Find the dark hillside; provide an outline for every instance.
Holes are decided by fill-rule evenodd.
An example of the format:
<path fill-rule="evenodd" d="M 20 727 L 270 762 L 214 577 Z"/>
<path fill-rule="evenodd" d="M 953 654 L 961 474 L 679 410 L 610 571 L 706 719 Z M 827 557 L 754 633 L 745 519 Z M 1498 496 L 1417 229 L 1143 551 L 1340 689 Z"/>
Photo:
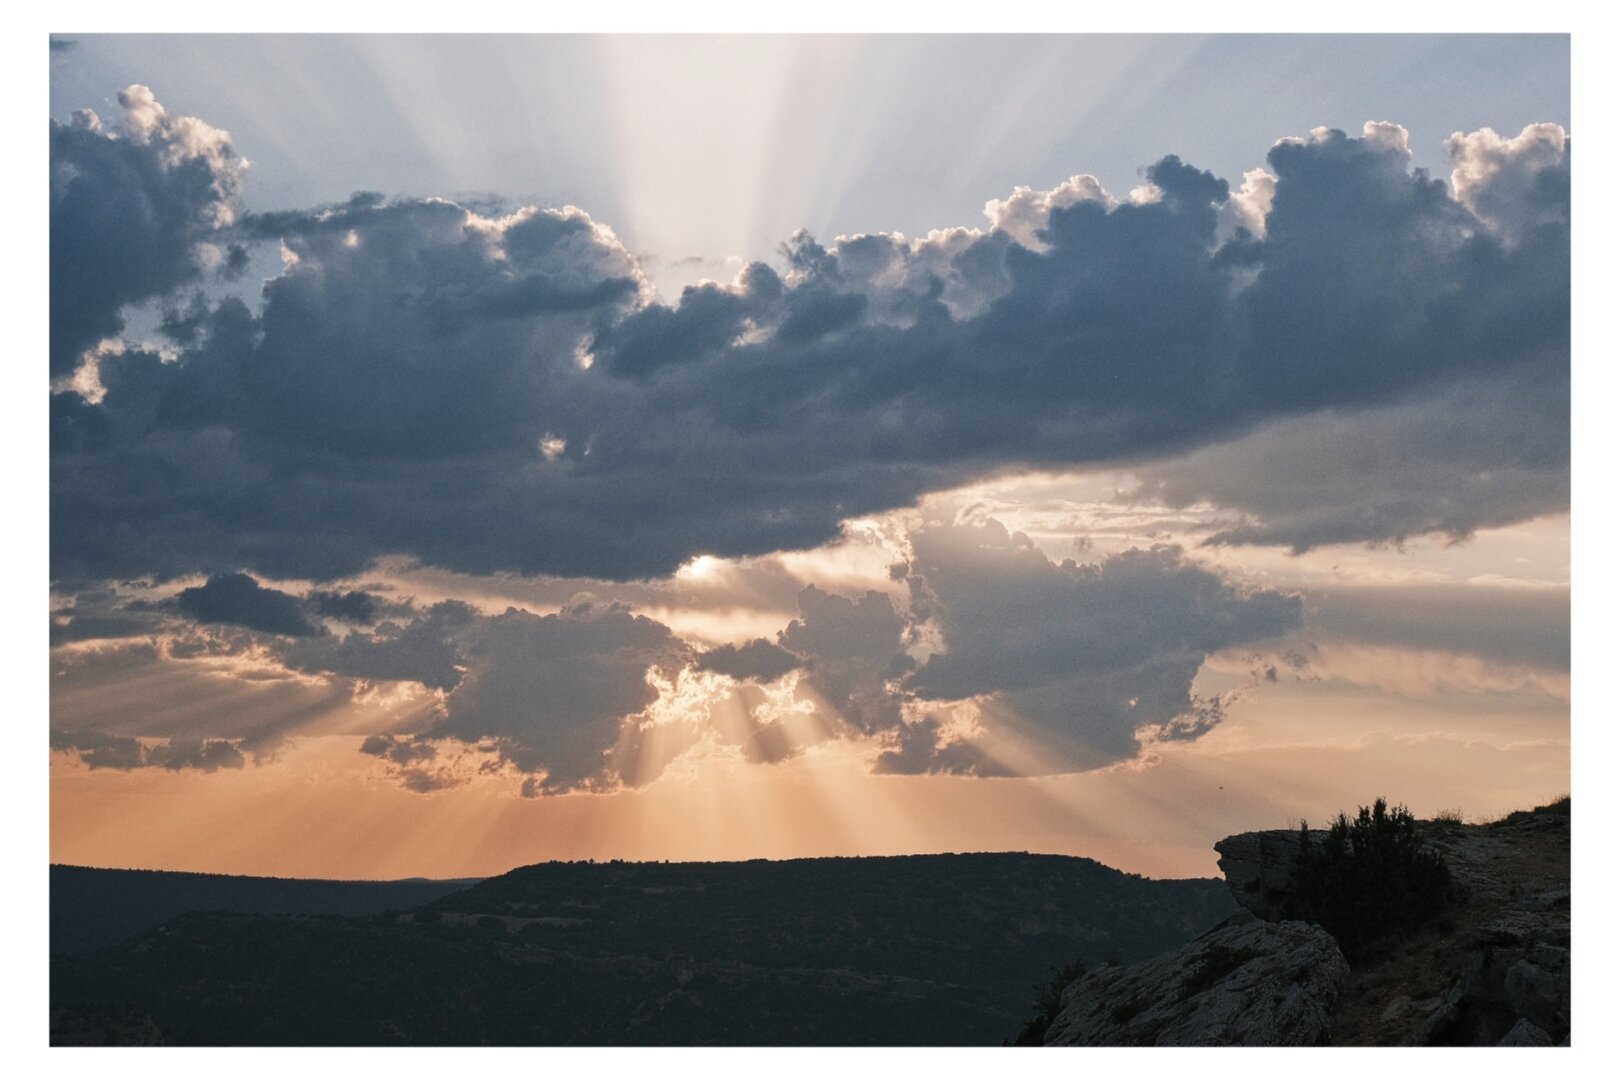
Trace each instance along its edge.
<path fill-rule="evenodd" d="M 220 910 L 260 914 L 331 914 L 360 915 L 417 907 L 480 880 L 332 881 L 51 865 L 50 870 L 50 952 L 55 953 L 84 952 L 113 945 L 186 912 Z"/>
<path fill-rule="evenodd" d="M 66 1010 L 122 1008 L 150 1017 L 170 1041 L 235 1044 L 723 1044 L 998 1044 L 1023 1021 L 1035 979 L 1052 956 L 1137 959 L 1176 947 L 1236 910 L 1220 880 L 1152 881 L 1075 858 L 1014 853 L 696 864 L 556 863 L 526 867 L 433 901 L 414 913 L 365 917 L 190 914 L 102 954 L 58 958 L 53 969 L 52 1004 Z"/>

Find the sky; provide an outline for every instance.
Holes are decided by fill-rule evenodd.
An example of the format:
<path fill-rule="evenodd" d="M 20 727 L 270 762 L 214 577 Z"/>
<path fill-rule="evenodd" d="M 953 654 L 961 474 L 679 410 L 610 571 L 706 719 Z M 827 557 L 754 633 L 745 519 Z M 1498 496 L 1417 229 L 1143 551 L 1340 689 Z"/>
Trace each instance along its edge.
<path fill-rule="evenodd" d="M 1060 851 L 1158 877 L 1214 873 L 1213 841 L 1232 832 L 1317 820 L 1377 797 L 1481 819 L 1567 792 L 1570 772 L 1569 60 L 1567 37 L 138 37 L 55 38 L 50 59 L 51 858 L 63 863 L 326 877 L 473 876 L 549 858 L 740 858 L 974 850 Z"/>

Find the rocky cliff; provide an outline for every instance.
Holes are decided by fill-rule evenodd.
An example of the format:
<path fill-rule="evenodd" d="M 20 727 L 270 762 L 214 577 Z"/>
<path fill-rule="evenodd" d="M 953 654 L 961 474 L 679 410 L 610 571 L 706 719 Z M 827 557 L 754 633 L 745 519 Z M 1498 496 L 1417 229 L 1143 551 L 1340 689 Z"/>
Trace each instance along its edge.
<path fill-rule="evenodd" d="M 1046 1037 L 1047 1045 L 1568 1045 L 1570 1037 L 1569 799 L 1481 826 L 1439 821 L 1418 824 L 1424 843 L 1444 856 L 1456 888 L 1453 907 L 1404 937 L 1364 951 L 1352 966 L 1326 929 L 1291 919 L 1301 836 L 1297 831 L 1253 832 L 1225 838 L 1215 846 L 1229 887 L 1244 911 L 1178 951 L 1138 964 L 1106 966 L 1084 974 L 1068 987 Z"/>

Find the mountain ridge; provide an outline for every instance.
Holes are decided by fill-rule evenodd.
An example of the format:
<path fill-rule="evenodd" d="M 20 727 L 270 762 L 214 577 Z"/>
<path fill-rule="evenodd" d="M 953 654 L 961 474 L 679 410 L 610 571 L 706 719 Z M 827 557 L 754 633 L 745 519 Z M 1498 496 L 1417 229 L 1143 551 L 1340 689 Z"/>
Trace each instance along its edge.
<path fill-rule="evenodd" d="M 101 951 L 53 957 L 52 990 L 56 1037 L 90 1042 L 103 1028 L 182 1042 L 240 1045 L 506 1044 L 911 1045 L 999 1044 L 1022 1023 L 1034 984 L 1057 958 L 1080 954 L 1139 959 L 1189 939 L 1237 908 L 1219 879 L 1148 880 L 1079 856 L 974 853 L 715 863 L 539 862 L 443 895 L 413 909 L 368 915 L 189 913 Z M 81 1022 L 86 1017 L 115 1017 L 116 1025 Z"/>

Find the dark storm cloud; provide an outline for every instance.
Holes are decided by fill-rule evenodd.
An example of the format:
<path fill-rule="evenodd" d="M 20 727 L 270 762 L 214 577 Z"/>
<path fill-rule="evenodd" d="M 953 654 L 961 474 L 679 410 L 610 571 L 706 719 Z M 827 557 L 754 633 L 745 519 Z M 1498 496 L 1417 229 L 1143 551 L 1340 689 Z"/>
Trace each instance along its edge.
<path fill-rule="evenodd" d="M 729 644 L 704 652 L 697 657 L 694 665 L 697 670 L 716 672 L 740 681 L 770 682 L 802 666 L 802 659 L 792 652 L 764 639 L 756 639 L 740 646 Z"/>
<path fill-rule="evenodd" d="M 915 616 L 932 621 L 945 646 L 904 679 L 904 690 L 919 699 L 937 701 L 980 699 L 992 713 L 1004 713 L 1050 741 L 1052 752 L 1044 766 L 1052 771 L 1096 767 L 1137 756 L 1143 729 L 1154 739 L 1192 740 L 1221 720 L 1220 704 L 1193 695 L 1192 682 L 1208 654 L 1240 644 L 1276 637 L 1299 627 L 1304 610 L 1301 598 L 1270 590 L 1243 591 L 1211 572 L 1186 561 L 1178 548 L 1132 549 L 1091 565 L 1052 562 L 1026 537 L 987 520 L 928 526 L 913 536 L 914 555 L 909 574 Z M 987 771 L 978 749 L 930 721 L 906 726 L 895 751 L 878 762 L 885 771 Z"/>
<path fill-rule="evenodd" d="M 234 151 L 226 134 L 196 119 L 169 116 L 147 88 L 136 85 L 117 95 L 125 114 L 117 127 L 108 127 L 90 110 L 80 110 L 68 124 L 50 122 L 50 369 L 53 377 L 72 373 L 84 352 L 123 330 L 123 307 L 160 296 L 195 280 L 225 255 L 214 243 L 232 223 L 245 163 Z"/>
<path fill-rule="evenodd" d="M 237 570 L 320 581 L 358 572 L 386 553 L 469 573 L 517 571 L 623 579 L 666 574 L 698 553 L 738 556 L 820 544 L 845 521 L 1002 468 L 1147 463 L 1234 438 L 1285 418 L 1423 406 L 1471 386 L 1536 385 L 1555 403 L 1568 381 L 1568 150 L 1557 129 L 1453 140 L 1460 197 L 1410 164 L 1400 129 L 1372 124 L 1362 139 L 1325 131 L 1272 148 L 1269 180 L 1234 196 L 1225 182 L 1169 156 L 1148 169 L 1148 196 L 1121 203 L 1085 190 L 1013 197 L 988 233 L 957 230 L 916 241 L 865 235 L 828 248 L 801 234 L 784 246 L 785 274 L 755 264 L 733 286 L 698 285 L 673 306 L 650 302 L 635 261 L 606 228 L 576 210 L 482 218 L 449 201 L 360 198 L 325 210 L 245 218 L 232 235 L 282 238 L 289 266 L 267 284 L 259 312 L 230 301 L 176 323 L 178 361 L 132 352 L 100 360 L 105 399 L 94 405 L 68 392 L 53 400 L 53 573 L 60 582 Z M 184 156 L 86 126 L 61 128 L 62 161 L 139 158 L 152 177 L 194 171 L 184 215 L 135 217 L 166 243 L 149 273 L 120 253 L 157 247 L 84 240 L 150 179 L 81 183 L 53 205 L 53 243 L 76 244 L 52 298 L 93 308 L 60 337 L 69 355 L 114 326 L 118 305 L 190 281 L 197 220 L 215 229 L 232 156 Z M 1543 494 L 1489 482 L 1436 513 L 1373 513 L 1359 529 L 1321 522 L 1350 495 L 1327 490 L 1330 506 L 1271 505 L 1250 489 L 1230 495 L 1259 522 L 1226 540 L 1296 545 L 1436 528 L 1456 532 L 1560 502 L 1557 483 Z M 1493 417 L 1466 415 L 1450 458 L 1423 479 L 1428 491 L 1449 488 L 1489 467 L 1563 465 L 1568 442 L 1557 429 L 1521 444 L 1480 433 Z M 201 143 L 165 118 L 173 146 Z M 1217 490 L 1194 476 L 1176 491 Z"/>
<path fill-rule="evenodd" d="M 263 586 L 245 573 L 212 575 L 204 585 L 181 590 L 173 601 L 179 611 L 196 622 L 233 625 L 268 633 L 298 637 L 315 635 L 320 631 L 307 619 L 297 598 L 287 593 Z"/>

